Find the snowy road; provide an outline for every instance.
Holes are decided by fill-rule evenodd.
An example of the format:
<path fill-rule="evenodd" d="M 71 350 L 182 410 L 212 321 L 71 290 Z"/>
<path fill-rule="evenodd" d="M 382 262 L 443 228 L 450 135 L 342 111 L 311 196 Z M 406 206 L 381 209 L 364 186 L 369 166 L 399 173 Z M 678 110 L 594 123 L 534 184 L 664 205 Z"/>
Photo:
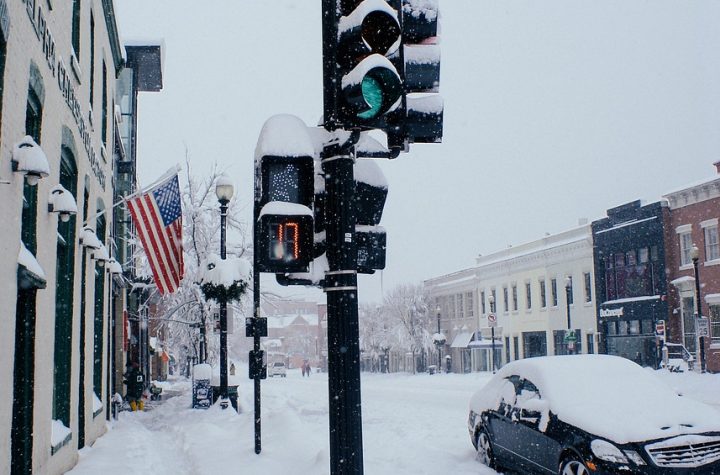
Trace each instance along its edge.
<path fill-rule="evenodd" d="M 259 456 L 254 453 L 252 409 L 252 384 L 249 380 L 240 388 L 242 413 L 238 414 L 213 408 L 207 411 L 188 409 L 190 401 L 189 384 L 179 382 L 175 386 L 184 388 L 183 393 L 144 413 L 121 413 L 120 421 L 92 447 L 84 450 L 79 465 L 69 474 L 78 475 L 151 474 L 155 475 L 235 473 L 273 475 L 277 474 L 320 475 L 329 473 L 327 374 L 316 374 L 304 379 L 297 370 L 290 370 L 287 377 L 263 381 L 262 431 L 263 451 Z M 488 374 L 456 375 L 385 375 L 363 374 L 363 435 L 365 472 L 370 475 L 427 474 L 448 473 L 474 475 L 496 473 L 477 463 L 466 431 L 467 403 L 472 392 L 487 381 Z"/>
<path fill-rule="evenodd" d="M 225 473 L 239 473 L 251 475 L 329 475 L 327 374 L 316 374 L 304 379 L 297 370 L 290 370 L 287 377 L 263 381 L 262 432 L 263 451 L 259 456 L 254 453 L 252 382 L 246 379 L 240 387 L 242 414 L 212 408 L 206 411 L 190 409 L 189 382 L 180 379 L 165 390 L 169 393 L 179 389 L 180 394 L 143 413 L 121 413 L 120 420 L 90 448 L 83 449 L 80 462 L 70 475 L 125 475 L 129 473 L 153 475 L 199 475 Z M 467 406 L 471 394 L 488 380 L 489 374 L 446 375 L 368 374 L 362 374 L 364 465 L 367 475 L 418 475 L 429 474 L 484 475 L 496 473 L 477 462 L 466 431 Z M 662 380 L 686 395 L 714 405 L 719 403 L 720 375 L 658 373 Z M 247 367 L 238 370 L 247 375 Z"/>

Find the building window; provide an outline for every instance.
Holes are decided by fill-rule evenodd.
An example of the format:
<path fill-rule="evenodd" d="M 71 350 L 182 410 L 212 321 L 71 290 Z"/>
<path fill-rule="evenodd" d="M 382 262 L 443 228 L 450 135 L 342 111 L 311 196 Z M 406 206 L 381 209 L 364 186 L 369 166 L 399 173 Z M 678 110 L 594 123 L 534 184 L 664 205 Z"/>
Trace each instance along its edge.
<path fill-rule="evenodd" d="M 455 297 L 455 301 L 456 317 L 463 320 L 464 316 L 463 299 L 463 294 L 456 294 Z"/>
<path fill-rule="evenodd" d="M 58 231 L 56 275 L 65 277 L 56 279 L 56 290 L 54 356 L 53 403 L 53 419 L 62 421 L 65 426 L 70 427 L 72 334 L 73 322 L 73 307 L 75 255 L 75 232 L 76 218 L 73 214 L 68 222 L 58 222 Z M 73 196 L 77 196 L 77 170 L 74 156 L 70 150 L 64 147 L 61 151 L 60 172 L 60 184 L 68 190 Z"/>
<path fill-rule="evenodd" d="M 539 282 L 540 294 L 540 298 L 541 308 L 546 308 L 547 304 L 546 293 L 546 284 L 544 279 L 540 279 Z"/>
<path fill-rule="evenodd" d="M 505 355 L 506 363 L 507 363 L 511 361 L 510 337 L 505 337 Z"/>
<path fill-rule="evenodd" d="M 531 284 L 530 282 L 526 282 L 525 286 L 526 294 L 526 307 L 528 310 L 532 308 L 532 299 L 531 288 Z"/>
<path fill-rule="evenodd" d="M 108 130 L 107 110 L 108 106 L 107 89 L 107 68 L 105 63 L 103 60 L 102 67 L 102 88 L 101 121 L 101 128 L 102 142 L 107 146 Z"/>
<path fill-rule="evenodd" d="M 514 338 L 513 336 L 513 343 L 514 359 L 516 360 L 520 359 L 519 350 L 519 337 L 515 336 Z"/>
<path fill-rule="evenodd" d="M 494 313 L 495 311 L 496 313 L 497 306 L 497 302 L 496 289 L 492 289 L 491 293 L 492 297 L 491 311 Z"/>
<path fill-rule="evenodd" d="M 512 288 L 513 310 L 513 311 L 517 311 L 518 309 L 518 296 L 517 285 L 513 283 Z"/>
<path fill-rule="evenodd" d="M 594 335 L 592 334 L 587 334 L 587 353 L 589 354 L 593 354 L 595 353 L 594 346 Z"/>
<path fill-rule="evenodd" d="M 474 317 L 474 300 L 472 291 L 465 294 L 466 314 L 469 317 Z"/>
<path fill-rule="evenodd" d="M 504 307 L 504 311 L 507 312 L 509 311 L 509 302 L 508 289 L 505 285 L 505 287 L 503 287 L 503 295 Z"/>
<path fill-rule="evenodd" d="M 89 96 L 90 110 L 91 115 L 94 104 L 95 76 L 94 77 L 95 63 L 95 25 L 94 16 L 91 11 L 90 18 L 90 73 L 89 88 L 90 92 Z"/>
<path fill-rule="evenodd" d="M 690 254 L 692 247 L 692 239 L 691 232 L 684 232 L 679 234 L 680 255 L 681 259 L 681 265 L 688 265 L 692 263 Z"/>
<path fill-rule="evenodd" d="M 480 295 L 481 302 L 482 314 L 486 314 L 486 306 L 485 291 L 483 290 Z"/>
<path fill-rule="evenodd" d="M 720 343 L 720 305 L 709 305 L 708 311 L 710 319 L 711 333 L 710 333 L 713 343 Z"/>
<path fill-rule="evenodd" d="M 71 37 L 73 50 L 75 55 L 78 60 L 80 59 L 80 20 L 81 0 L 73 0 L 72 15 L 72 28 Z"/>
<path fill-rule="evenodd" d="M 584 280 L 584 288 L 585 292 L 584 294 L 585 298 L 585 302 L 591 302 L 592 300 L 591 274 L 589 273 L 585 273 L 583 274 Z"/>
<path fill-rule="evenodd" d="M 718 240 L 718 229 L 717 225 L 704 228 L 705 250 L 705 260 L 710 261 L 720 259 L 720 250 Z"/>
<path fill-rule="evenodd" d="M 4 36 L 0 33 L 0 126 L 2 123 L 2 100 L 4 88 L 4 72 L 6 60 L 6 41 L 4 40 Z"/>
<path fill-rule="evenodd" d="M 551 290 L 552 306 L 554 307 L 558 306 L 558 301 L 557 284 L 557 280 L 558 279 L 555 278 L 551 279 Z"/>
<path fill-rule="evenodd" d="M 103 267 L 97 266 L 95 270 L 95 299 L 94 317 L 93 374 L 93 388 L 96 394 L 100 399 L 102 396 L 102 382 L 104 331 L 103 333 L 104 321 L 104 308 L 105 272 Z M 106 237 L 106 223 L 105 216 L 102 215 L 97 218 L 96 227 L 96 232 L 99 240 L 104 244 L 107 242 Z M 104 207 L 99 205 L 97 212 L 99 213 L 103 211 Z"/>

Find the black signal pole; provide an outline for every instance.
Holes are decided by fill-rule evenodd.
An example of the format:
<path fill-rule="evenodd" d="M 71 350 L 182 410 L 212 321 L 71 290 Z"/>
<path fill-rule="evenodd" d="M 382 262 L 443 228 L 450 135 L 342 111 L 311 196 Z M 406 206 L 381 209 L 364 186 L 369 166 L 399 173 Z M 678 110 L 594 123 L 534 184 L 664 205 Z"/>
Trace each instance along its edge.
<path fill-rule="evenodd" d="M 325 290 L 327 297 L 328 325 L 328 345 L 330 452 L 331 475 L 363 475 L 363 462 L 358 313 L 357 286 L 357 246 L 355 240 L 354 193 L 355 187 L 353 174 L 354 156 L 354 145 L 360 133 L 353 133 L 349 142 L 325 145 L 322 160 L 322 168 L 325 175 L 325 187 L 327 195 L 326 219 L 328 270 L 325 275 Z"/>
<path fill-rule="evenodd" d="M 257 224 L 259 213 L 259 203 L 257 199 L 254 202 L 253 247 L 254 256 L 253 271 L 253 326 L 254 331 L 253 336 L 253 355 L 259 355 L 260 347 L 260 335 L 258 323 L 260 316 L 260 275 L 257 257 L 257 250 L 259 245 Z M 254 374 L 254 424 L 255 454 L 261 454 L 261 378 L 259 374 Z"/>

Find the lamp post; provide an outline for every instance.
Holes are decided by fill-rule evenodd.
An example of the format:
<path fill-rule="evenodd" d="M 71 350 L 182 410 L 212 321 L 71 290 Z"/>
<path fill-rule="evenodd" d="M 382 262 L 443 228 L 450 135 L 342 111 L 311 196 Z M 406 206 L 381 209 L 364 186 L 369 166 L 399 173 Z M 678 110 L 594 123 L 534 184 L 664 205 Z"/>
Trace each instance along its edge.
<path fill-rule="evenodd" d="M 495 350 L 495 323 L 490 324 L 490 318 L 489 322 L 491 329 L 491 342 L 492 354 L 491 359 L 492 371 L 494 375 L 496 371 Z M 491 313 L 493 316 L 493 321 L 496 317 L 495 312 L 495 297 L 491 294 L 488 298 Z"/>
<path fill-rule="evenodd" d="M 695 297 L 696 307 L 695 320 L 696 332 L 699 325 L 700 319 L 702 317 L 700 293 L 700 284 L 698 268 L 699 255 L 700 253 L 698 247 L 693 244 L 690 253 L 694 268 L 695 286 Z M 703 374 L 706 370 L 704 336 L 699 336 L 700 354 L 701 371 Z"/>
<path fill-rule="evenodd" d="M 219 301 L 220 309 L 220 396 L 222 409 L 227 408 L 228 404 L 227 341 L 227 302 L 224 298 Z M 220 226 L 221 234 L 220 251 L 222 260 L 226 260 L 226 226 L 228 205 L 233 195 L 234 190 L 231 181 L 226 176 L 222 176 L 217 179 L 215 190 L 220 206 L 220 213 L 221 221 Z"/>
<path fill-rule="evenodd" d="M 571 316 L 571 312 L 570 307 L 572 296 L 572 278 L 568 275 L 565 280 L 566 300 L 567 324 L 567 333 L 565 337 L 565 341 L 568 347 L 568 354 L 574 354 L 574 347 L 575 339 L 572 333 Z"/>
<path fill-rule="evenodd" d="M 439 375 L 442 371 L 442 367 L 441 350 L 443 345 L 445 344 L 446 340 L 441 332 L 440 324 L 441 314 L 441 308 L 439 305 L 436 309 L 437 317 L 437 332 L 434 338 L 434 342 L 437 348 L 438 358 L 438 365 L 437 369 Z"/>

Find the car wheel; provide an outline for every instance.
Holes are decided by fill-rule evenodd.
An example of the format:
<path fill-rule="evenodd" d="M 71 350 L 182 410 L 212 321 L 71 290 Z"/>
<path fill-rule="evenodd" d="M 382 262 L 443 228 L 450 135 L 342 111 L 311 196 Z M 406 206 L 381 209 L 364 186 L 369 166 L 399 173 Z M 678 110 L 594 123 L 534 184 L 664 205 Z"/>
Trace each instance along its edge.
<path fill-rule="evenodd" d="M 491 468 L 495 468 L 496 465 L 491 442 L 487 433 L 484 429 L 480 429 L 478 432 L 476 441 L 477 455 L 478 460 L 485 465 Z"/>
<path fill-rule="evenodd" d="M 570 456 L 563 460 L 560 467 L 559 475 L 589 475 L 590 472 L 586 465 L 575 456 Z"/>

